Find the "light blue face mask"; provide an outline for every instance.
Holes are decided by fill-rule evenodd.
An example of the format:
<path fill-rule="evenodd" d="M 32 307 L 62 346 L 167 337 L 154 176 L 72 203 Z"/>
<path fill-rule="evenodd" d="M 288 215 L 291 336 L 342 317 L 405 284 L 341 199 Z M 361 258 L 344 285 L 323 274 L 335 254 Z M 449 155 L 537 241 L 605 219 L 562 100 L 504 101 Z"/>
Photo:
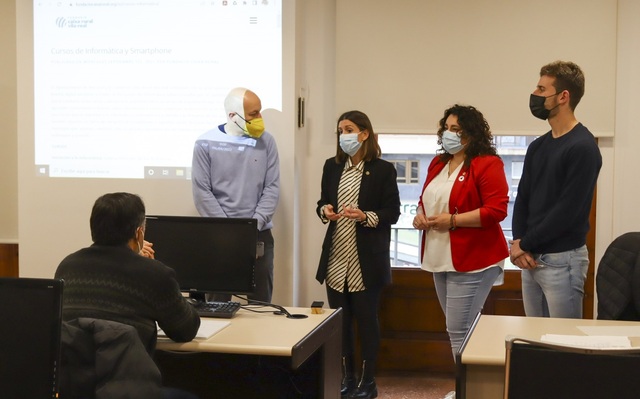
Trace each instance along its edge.
<path fill-rule="evenodd" d="M 344 152 L 348 154 L 349 156 L 353 156 L 357 153 L 361 146 L 363 142 L 359 142 L 358 139 L 359 132 L 357 133 L 346 133 L 340 134 L 339 139 L 340 146 Z"/>
<path fill-rule="evenodd" d="M 448 130 L 445 130 L 442 135 L 442 143 L 443 147 L 447 153 L 453 155 L 461 151 L 465 146 L 465 145 L 461 143 L 461 138 L 455 133 Z"/>

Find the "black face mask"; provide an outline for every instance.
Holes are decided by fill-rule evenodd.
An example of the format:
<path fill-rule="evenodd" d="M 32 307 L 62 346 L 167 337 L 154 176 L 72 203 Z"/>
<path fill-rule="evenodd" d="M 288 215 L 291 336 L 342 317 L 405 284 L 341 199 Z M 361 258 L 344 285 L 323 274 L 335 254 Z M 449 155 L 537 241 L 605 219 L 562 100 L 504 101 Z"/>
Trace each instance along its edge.
<path fill-rule="evenodd" d="M 540 96 L 532 94 L 531 93 L 530 98 L 529 107 L 532 115 L 540 119 L 545 120 L 549 117 L 551 110 L 555 109 L 559 104 L 555 107 L 550 110 L 546 109 L 544 104 L 547 98 L 563 93 L 561 92 L 553 94 L 549 96 Z"/>

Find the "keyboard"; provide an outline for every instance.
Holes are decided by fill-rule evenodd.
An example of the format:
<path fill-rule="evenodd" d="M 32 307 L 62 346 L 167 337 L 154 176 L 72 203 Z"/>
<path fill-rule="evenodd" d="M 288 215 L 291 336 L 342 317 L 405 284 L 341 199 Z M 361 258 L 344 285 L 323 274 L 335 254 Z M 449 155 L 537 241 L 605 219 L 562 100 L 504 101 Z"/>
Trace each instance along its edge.
<path fill-rule="evenodd" d="M 199 302 L 193 305 L 196 309 L 198 314 L 202 317 L 225 318 L 232 318 L 235 314 L 240 308 L 240 302 L 227 301 L 229 302 Z"/>

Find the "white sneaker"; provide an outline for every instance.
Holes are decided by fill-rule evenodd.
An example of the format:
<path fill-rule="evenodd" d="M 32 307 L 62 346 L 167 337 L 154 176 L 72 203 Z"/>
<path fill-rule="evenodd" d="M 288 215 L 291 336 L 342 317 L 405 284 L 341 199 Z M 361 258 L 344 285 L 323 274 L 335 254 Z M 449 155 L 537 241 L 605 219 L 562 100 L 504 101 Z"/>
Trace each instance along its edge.
<path fill-rule="evenodd" d="M 451 392 L 447 393 L 443 399 L 455 399 L 455 391 L 449 391 Z"/>

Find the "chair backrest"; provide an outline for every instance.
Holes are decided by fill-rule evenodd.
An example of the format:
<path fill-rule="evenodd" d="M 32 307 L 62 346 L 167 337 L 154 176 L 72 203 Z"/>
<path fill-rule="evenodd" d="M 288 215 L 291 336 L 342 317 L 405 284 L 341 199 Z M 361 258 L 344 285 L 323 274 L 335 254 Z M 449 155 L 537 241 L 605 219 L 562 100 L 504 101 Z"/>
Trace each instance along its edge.
<path fill-rule="evenodd" d="M 61 343 L 60 339 L 62 316 L 62 296 L 63 280 L 22 278 L 0 278 L 0 396 L 10 398 L 58 398 L 58 374 Z"/>
<path fill-rule="evenodd" d="M 79 318 L 62 323 L 62 358 L 60 370 L 60 392 L 62 398 L 88 397 L 99 399 L 114 399 L 137 398 L 154 399 L 162 397 L 162 378 L 158 368 L 140 340 L 137 330 L 133 326 L 113 321 L 90 318 Z"/>
<path fill-rule="evenodd" d="M 640 288 L 640 232 L 630 232 L 617 237 L 607 248 L 598 266 L 596 274 L 596 290 L 598 301 L 598 319 L 617 320 L 640 320 L 640 296 L 638 292 Z"/>
<path fill-rule="evenodd" d="M 625 399 L 638 398 L 640 390 L 640 379 L 637 374 L 640 367 L 640 348 L 622 349 L 587 349 L 548 343 L 515 337 L 507 337 L 506 344 L 505 380 L 504 399 L 547 399 L 562 398 L 599 399 L 608 398 Z"/>

